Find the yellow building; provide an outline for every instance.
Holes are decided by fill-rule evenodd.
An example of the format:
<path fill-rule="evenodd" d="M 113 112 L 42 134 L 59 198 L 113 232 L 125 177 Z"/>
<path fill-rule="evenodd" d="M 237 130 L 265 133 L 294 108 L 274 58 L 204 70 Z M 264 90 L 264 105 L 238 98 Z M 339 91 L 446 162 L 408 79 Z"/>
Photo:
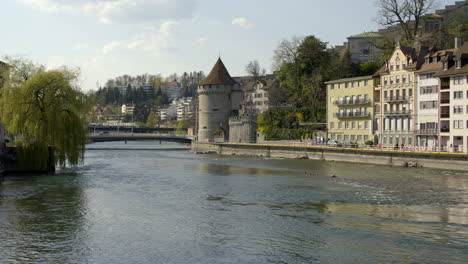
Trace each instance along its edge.
<path fill-rule="evenodd" d="M 373 108 L 374 100 L 374 81 L 373 76 L 364 76 L 360 77 L 342 79 L 326 82 L 327 88 L 327 118 L 328 138 L 340 142 L 354 142 L 361 144 L 369 140 L 373 140 L 374 131 L 373 120 L 374 112 Z"/>

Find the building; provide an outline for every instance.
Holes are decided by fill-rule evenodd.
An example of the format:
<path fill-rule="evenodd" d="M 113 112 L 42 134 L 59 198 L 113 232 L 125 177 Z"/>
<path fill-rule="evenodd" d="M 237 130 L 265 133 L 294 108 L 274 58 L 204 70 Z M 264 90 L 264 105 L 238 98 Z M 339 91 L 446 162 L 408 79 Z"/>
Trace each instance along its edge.
<path fill-rule="evenodd" d="M 468 69 L 468 43 L 461 45 L 457 40 L 453 52 L 448 52 L 441 57 L 442 65 L 442 69 L 434 75 L 439 78 L 440 98 L 440 105 L 439 109 L 440 115 L 440 124 L 439 145 L 443 150 L 467 153 L 468 149 L 468 85 L 467 81 Z"/>
<path fill-rule="evenodd" d="M 193 98 L 191 97 L 184 97 L 186 98 L 182 98 L 176 101 L 177 107 L 177 121 L 188 120 L 192 118 L 193 118 L 193 109 L 194 107 L 193 102 Z"/>
<path fill-rule="evenodd" d="M 216 134 L 223 136 L 225 141 L 229 139 L 229 128 L 228 121 L 233 109 L 233 105 L 240 105 L 240 100 L 238 103 L 232 98 L 233 89 L 239 90 L 239 86 L 236 82 L 230 75 L 220 58 L 219 58 L 209 74 L 205 79 L 200 82 L 197 90 L 199 99 L 198 114 L 198 133 L 197 131 L 198 141 L 205 141 L 205 142 L 214 140 Z"/>
<path fill-rule="evenodd" d="M 376 86 L 376 92 L 380 94 L 380 100 L 376 104 L 376 108 L 379 108 L 380 115 L 377 115 L 375 122 L 378 129 L 377 137 L 380 144 L 385 145 L 415 145 L 415 139 L 414 130 L 416 121 L 417 109 L 415 106 L 416 100 L 416 96 L 415 92 L 416 86 L 415 71 L 419 70 L 424 62 L 424 58 L 428 52 L 427 48 L 414 48 L 402 46 L 397 43 L 396 47 L 391 57 L 385 64 L 376 74 L 380 76 L 380 85 Z"/>
<path fill-rule="evenodd" d="M 439 146 L 439 111 L 441 102 L 439 96 L 439 79 L 434 75 L 443 69 L 442 59 L 449 55 L 453 54 L 453 50 L 443 50 L 439 51 L 431 50 L 424 58 L 424 63 L 419 70 L 415 72 L 416 76 L 416 105 L 417 111 L 415 132 L 416 138 L 415 145 L 422 147 L 429 147 L 434 148 Z M 442 101 L 445 105 L 450 98 L 445 98 Z"/>
<path fill-rule="evenodd" d="M 179 96 L 181 88 L 179 83 L 177 82 L 165 82 L 160 85 L 160 88 L 163 93 L 167 94 L 169 101 L 177 99 Z"/>
<path fill-rule="evenodd" d="M 135 109 L 135 105 L 131 104 L 123 104 L 121 108 L 121 113 L 125 115 L 129 115 L 133 114 Z"/>
<path fill-rule="evenodd" d="M 351 57 L 352 62 L 358 64 L 369 61 L 378 61 L 381 56 L 385 52 L 375 46 L 378 45 L 384 40 L 384 36 L 377 32 L 367 32 L 359 34 L 348 37 L 348 41 L 346 45 Z"/>
<path fill-rule="evenodd" d="M 266 76 L 268 77 L 257 80 L 252 80 L 246 83 L 244 87 L 244 97 L 250 96 L 254 105 L 258 109 L 261 114 L 268 109 L 270 105 L 270 91 L 279 87 L 279 81 L 273 76 Z"/>
<path fill-rule="evenodd" d="M 325 83 L 327 86 L 327 119 L 328 137 L 339 142 L 355 142 L 361 144 L 369 140 L 373 140 L 374 130 L 373 122 L 374 116 L 374 111 L 373 107 L 374 99 L 374 85 L 375 81 L 373 76 L 364 76 L 362 77 L 349 78 L 330 81 Z"/>

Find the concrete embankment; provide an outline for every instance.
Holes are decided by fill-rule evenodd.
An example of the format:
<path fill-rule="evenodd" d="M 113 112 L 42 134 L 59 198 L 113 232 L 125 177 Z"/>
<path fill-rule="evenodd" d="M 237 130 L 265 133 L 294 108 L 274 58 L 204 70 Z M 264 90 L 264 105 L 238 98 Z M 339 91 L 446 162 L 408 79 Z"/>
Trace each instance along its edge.
<path fill-rule="evenodd" d="M 214 153 L 226 155 L 239 155 L 260 156 L 276 158 L 306 159 L 332 161 L 375 164 L 396 166 L 409 165 L 413 165 L 431 168 L 468 171 L 468 155 L 460 153 L 419 152 L 404 151 L 382 150 L 357 149 L 353 148 L 318 147 L 314 146 L 297 146 L 275 145 L 224 143 L 214 144 L 208 143 L 192 142 L 192 151 L 198 153 Z"/>

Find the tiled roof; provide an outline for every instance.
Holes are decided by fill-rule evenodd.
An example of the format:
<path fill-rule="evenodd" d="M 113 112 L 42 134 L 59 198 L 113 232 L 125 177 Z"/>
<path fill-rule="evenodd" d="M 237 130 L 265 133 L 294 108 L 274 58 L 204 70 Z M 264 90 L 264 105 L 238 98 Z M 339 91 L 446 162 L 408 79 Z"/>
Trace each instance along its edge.
<path fill-rule="evenodd" d="M 201 81 L 199 85 L 232 85 L 236 84 L 236 82 L 230 75 L 223 63 L 221 59 L 219 58 L 209 74 L 208 75 L 203 81 Z"/>

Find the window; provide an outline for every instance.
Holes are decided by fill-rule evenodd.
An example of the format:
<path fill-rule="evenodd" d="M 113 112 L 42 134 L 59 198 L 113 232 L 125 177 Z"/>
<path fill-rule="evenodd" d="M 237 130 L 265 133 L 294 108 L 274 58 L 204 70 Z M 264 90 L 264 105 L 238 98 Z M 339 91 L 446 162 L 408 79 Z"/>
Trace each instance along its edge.
<path fill-rule="evenodd" d="M 390 71 L 393 71 L 394 69 L 394 67 L 392 63 L 390 63 Z"/>
<path fill-rule="evenodd" d="M 393 76 L 390 76 L 390 84 L 393 84 Z"/>
<path fill-rule="evenodd" d="M 399 84 L 400 80 L 400 76 L 398 74 L 396 77 L 396 84 Z"/>
<path fill-rule="evenodd" d="M 453 76 L 453 81 L 454 85 L 457 85 L 464 84 L 464 78 L 466 77 L 462 76 L 455 76 L 454 78 Z"/>
<path fill-rule="evenodd" d="M 437 85 L 432 85 L 434 86 L 421 86 L 420 89 L 420 94 L 432 94 L 437 93 L 438 87 Z"/>
<path fill-rule="evenodd" d="M 443 70 L 447 70 L 448 68 L 448 63 L 447 62 L 443 62 Z"/>
<path fill-rule="evenodd" d="M 461 60 L 457 60 L 455 61 L 456 67 L 457 69 L 461 68 Z"/>
<path fill-rule="evenodd" d="M 388 77 L 384 77 L 384 85 L 387 85 L 388 83 Z"/>
<path fill-rule="evenodd" d="M 354 120 L 352 123 L 352 129 L 355 129 L 356 127 L 356 123 Z"/>
<path fill-rule="evenodd" d="M 349 141 L 349 135 L 344 135 L 344 141 Z"/>
<path fill-rule="evenodd" d="M 402 83 L 406 83 L 406 75 L 402 75 Z"/>
<path fill-rule="evenodd" d="M 338 129 L 342 129 L 342 122 L 338 122 Z"/>
<path fill-rule="evenodd" d="M 369 85 L 368 84 L 368 80 L 365 80 L 364 83 L 365 86 Z"/>
<path fill-rule="evenodd" d="M 362 135 L 358 135 L 357 137 L 357 141 L 362 141 Z"/>
<path fill-rule="evenodd" d="M 342 140 L 342 135 L 337 135 L 337 140 L 340 141 Z"/>
<path fill-rule="evenodd" d="M 370 121 L 364 121 L 364 128 L 368 129 L 369 127 L 369 123 L 368 122 Z"/>
<path fill-rule="evenodd" d="M 368 135 L 364 135 L 364 141 L 368 141 L 369 140 L 369 136 Z"/>
<path fill-rule="evenodd" d="M 456 114 L 462 114 L 463 112 L 463 106 L 461 105 L 457 105 L 459 106 L 454 106 L 453 109 L 453 113 Z"/>
<path fill-rule="evenodd" d="M 463 97 L 463 91 L 454 91 L 453 98 L 456 99 L 462 99 Z"/>
<path fill-rule="evenodd" d="M 453 128 L 456 129 L 462 129 L 463 127 L 463 120 L 454 120 L 453 123 Z"/>
<path fill-rule="evenodd" d="M 349 129 L 349 123 L 347 120 L 345 123 L 345 129 Z"/>
<path fill-rule="evenodd" d="M 437 101 L 421 101 L 420 104 L 420 109 L 436 109 L 437 107 Z"/>
<path fill-rule="evenodd" d="M 334 122 L 330 122 L 330 129 L 334 129 Z"/>
<path fill-rule="evenodd" d="M 345 88 L 348 88 L 348 85 L 350 84 L 346 83 L 345 84 Z"/>
<path fill-rule="evenodd" d="M 411 96 L 409 97 L 413 96 L 413 89 L 411 88 L 409 89 L 408 90 L 408 96 Z"/>
<path fill-rule="evenodd" d="M 355 139 L 355 135 L 351 135 L 351 141 L 355 141 L 356 137 Z"/>

